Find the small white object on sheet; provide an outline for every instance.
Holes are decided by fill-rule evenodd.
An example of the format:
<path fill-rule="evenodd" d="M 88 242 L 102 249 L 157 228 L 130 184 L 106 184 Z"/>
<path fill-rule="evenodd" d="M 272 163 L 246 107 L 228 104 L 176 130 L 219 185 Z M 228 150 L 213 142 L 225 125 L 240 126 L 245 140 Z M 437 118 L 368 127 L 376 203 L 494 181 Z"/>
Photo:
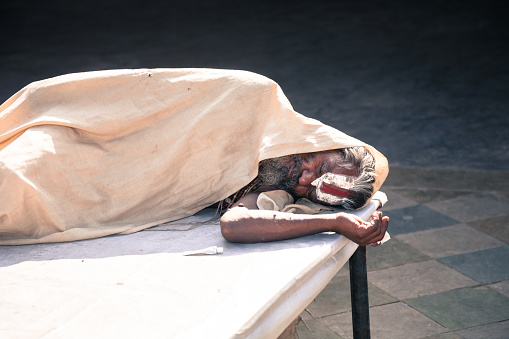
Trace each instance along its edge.
<path fill-rule="evenodd" d="M 186 251 L 182 254 L 185 256 L 202 255 L 209 255 L 222 254 L 223 252 L 223 247 L 213 246 L 202 249 L 193 251 Z"/>

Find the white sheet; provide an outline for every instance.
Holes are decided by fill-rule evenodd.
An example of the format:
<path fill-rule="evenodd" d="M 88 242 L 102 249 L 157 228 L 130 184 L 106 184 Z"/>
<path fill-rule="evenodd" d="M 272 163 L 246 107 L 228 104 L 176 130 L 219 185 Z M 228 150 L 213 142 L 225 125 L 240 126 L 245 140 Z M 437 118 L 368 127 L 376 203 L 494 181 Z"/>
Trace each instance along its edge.
<path fill-rule="evenodd" d="M 133 234 L 73 242 L 0 247 L 0 337 L 46 338 L 137 338 L 141 337 L 162 338 L 264 338 L 277 337 L 325 286 L 356 249 L 357 245 L 340 235 L 325 233 L 291 240 L 260 244 L 234 244 L 226 242 L 220 234 L 219 225 L 213 224 L 200 226 L 189 231 L 166 231 L 175 228 L 186 229 L 192 220 L 207 220 L 215 211 L 209 210 L 175 225 L 163 226 Z M 209 246 L 220 246 L 224 248 L 224 254 L 202 256 L 184 256 L 183 251 L 200 249 Z M 369 206 L 354 213 L 365 219 L 379 206 L 373 201 Z"/>

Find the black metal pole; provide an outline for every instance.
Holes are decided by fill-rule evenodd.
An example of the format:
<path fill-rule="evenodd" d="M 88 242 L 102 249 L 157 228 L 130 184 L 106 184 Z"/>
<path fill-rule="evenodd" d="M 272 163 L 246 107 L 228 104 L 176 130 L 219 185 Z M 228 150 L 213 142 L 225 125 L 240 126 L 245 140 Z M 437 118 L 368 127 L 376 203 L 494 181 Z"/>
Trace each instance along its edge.
<path fill-rule="evenodd" d="M 367 271 L 366 260 L 366 247 L 360 245 L 349 260 L 350 280 L 352 314 L 353 336 L 354 339 L 370 339 L 369 303 L 368 296 Z"/>

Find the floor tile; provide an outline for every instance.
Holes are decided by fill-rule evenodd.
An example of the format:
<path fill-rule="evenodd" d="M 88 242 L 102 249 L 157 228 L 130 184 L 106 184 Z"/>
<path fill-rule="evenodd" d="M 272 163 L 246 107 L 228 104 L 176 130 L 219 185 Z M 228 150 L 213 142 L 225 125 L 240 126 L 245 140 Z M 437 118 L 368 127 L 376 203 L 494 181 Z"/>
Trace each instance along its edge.
<path fill-rule="evenodd" d="M 488 288 L 463 288 L 426 296 L 405 300 L 406 303 L 446 327 L 452 330 L 457 330 L 485 324 L 509 319 L 509 297 L 504 296 Z"/>
<path fill-rule="evenodd" d="M 424 205 L 457 220 L 464 222 L 469 222 L 505 215 L 509 209 L 509 199 L 506 199 L 494 193 L 488 192 L 481 192 L 462 196 L 450 200 L 430 203 Z"/>
<path fill-rule="evenodd" d="M 459 191 L 457 190 L 468 191 L 509 191 L 509 171 L 490 171 L 468 170 L 462 170 L 439 168 L 405 167 L 391 166 L 389 175 L 384 184 L 384 187 L 393 188 L 416 188 L 420 189 L 424 188 L 431 189 Z"/>
<path fill-rule="evenodd" d="M 505 280 L 500 282 L 498 282 L 487 286 L 506 296 L 509 297 L 509 280 Z"/>
<path fill-rule="evenodd" d="M 509 243 L 509 215 L 504 215 L 498 217 L 490 218 L 467 223 L 468 225 L 473 227 L 481 231 L 490 235 L 498 238 L 508 243 Z"/>
<path fill-rule="evenodd" d="M 470 191 L 454 191 L 450 190 L 428 189 L 394 189 L 393 191 L 403 198 L 409 200 L 414 201 L 420 204 L 448 200 L 464 195 L 473 193 Z"/>
<path fill-rule="evenodd" d="M 307 310 L 316 318 L 348 311 L 351 309 L 349 277 L 343 277 L 341 278 L 329 283 L 312 302 L 308 305 Z"/>
<path fill-rule="evenodd" d="M 485 284 L 487 284 L 509 279 L 509 260 L 507 259 L 509 256 L 509 245 L 505 246 L 468 253 L 436 259 L 439 261 L 472 278 Z"/>
<path fill-rule="evenodd" d="M 437 258 L 486 249 L 506 245 L 503 241 L 497 239 L 464 224 L 459 224 L 441 228 L 404 234 L 396 236 L 398 240 L 408 244 L 417 249 L 421 252 L 433 258 Z"/>
<path fill-rule="evenodd" d="M 385 291 L 401 300 L 414 297 L 432 294 L 458 288 L 477 285 L 477 282 L 434 260 L 430 260 L 424 262 L 414 263 L 372 272 L 368 272 L 368 280 L 373 284 Z"/>
<path fill-rule="evenodd" d="M 387 211 L 383 213 L 390 217 L 389 232 L 391 235 L 395 235 L 435 228 L 438 228 L 460 223 L 460 222 L 425 206 L 421 205 L 417 205 L 400 209 Z"/>
<path fill-rule="evenodd" d="M 366 258 L 367 256 L 367 267 L 368 271 L 373 271 L 415 262 L 425 261 L 430 259 L 430 257 L 420 252 L 413 247 L 393 237 L 386 243 L 382 246 L 375 247 L 369 246 L 366 247 L 367 251 Z"/>
<path fill-rule="evenodd" d="M 420 339 L 463 339 L 461 336 L 453 332 L 448 332 L 444 333 L 430 336 L 427 336 Z"/>
<path fill-rule="evenodd" d="M 332 279 L 331 282 L 332 282 L 343 277 L 349 277 L 349 262 L 347 261 L 343 266 L 336 274 Z"/>
<path fill-rule="evenodd" d="M 326 287 L 307 308 L 314 317 L 322 317 L 339 313 L 351 310 L 350 287 L 349 277 L 344 277 L 332 283 L 329 283 Z M 369 300 L 370 307 L 390 303 L 398 300 L 376 286 L 368 282 Z"/>
<path fill-rule="evenodd" d="M 403 208 L 405 207 L 414 206 L 418 204 L 416 201 L 412 200 L 412 198 L 406 197 L 400 194 L 399 190 L 395 190 L 383 187 L 381 190 L 387 195 L 388 201 L 382 209 L 384 211 Z"/>
<path fill-rule="evenodd" d="M 315 319 L 315 317 L 310 314 L 307 309 L 307 307 L 303 312 L 302 311 L 300 315 L 301 317 L 301 318 L 307 322 L 309 320 Z"/>
<path fill-rule="evenodd" d="M 463 330 L 460 330 L 456 332 L 462 337 L 466 339 L 491 338 L 489 339 L 505 339 L 509 338 L 509 321 L 503 321 L 475 327 Z"/>
<path fill-rule="evenodd" d="M 296 327 L 299 339 L 342 339 L 340 336 L 330 329 L 318 319 L 313 319 L 309 320 L 305 320 L 305 324 L 301 322 Z"/>
<path fill-rule="evenodd" d="M 509 192 L 504 190 L 498 190 L 497 188 L 496 193 L 499 195 L 507 199 L 509 199 Z"/>
<path fill-rule="evenodd" d="M 397 303 L 374 307 L 370 308 L 370 318 L 371 338 L 376 339 L 399 339 L 420 338 L 440 333 L 447 332 L 448 330 L 417 311 L 406 305 L 398 302 Z M 353 338 L 352 329 L 351 312 L 348 312 L 328 317 L 321 319 L 329 328 L 344 338 Z"/>

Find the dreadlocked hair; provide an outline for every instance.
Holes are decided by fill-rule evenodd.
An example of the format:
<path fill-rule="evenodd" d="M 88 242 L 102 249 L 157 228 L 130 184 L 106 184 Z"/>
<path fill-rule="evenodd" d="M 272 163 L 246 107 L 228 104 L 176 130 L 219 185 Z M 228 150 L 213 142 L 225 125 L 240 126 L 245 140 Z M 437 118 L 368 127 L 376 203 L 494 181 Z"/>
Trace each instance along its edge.
<path fill-rule="evenodd" d="M 344 155 L 344 162 L 359 169 L 359 175 L 355 178 L 353 187 L 350 190 L 350 196 L 344 198 L 339 206 L 347 210 L 354 210 L 361 207 L 370 199 L 373 192 L 373 184 L 375 181 L 375 161 L 372 155 L 363 147 L 359 146 L 360 147 L 355 147 L 340 149 L 336 150 Z"/>

